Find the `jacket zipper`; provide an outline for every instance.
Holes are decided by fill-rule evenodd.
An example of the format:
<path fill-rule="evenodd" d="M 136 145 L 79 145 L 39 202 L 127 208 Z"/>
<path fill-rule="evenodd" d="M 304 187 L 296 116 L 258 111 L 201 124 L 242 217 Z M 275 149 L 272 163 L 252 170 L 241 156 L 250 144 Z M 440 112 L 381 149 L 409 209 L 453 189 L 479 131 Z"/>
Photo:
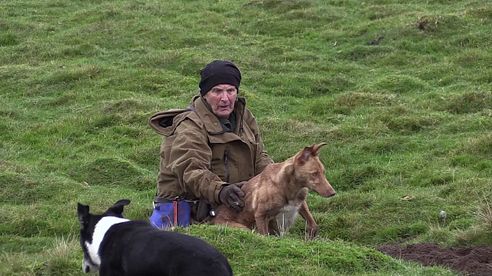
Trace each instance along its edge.
<path fill-rule="evenodd" d="M 243 121 L 245 110 L 245 108 L 244 105 L 239 119 L 239 125 L 238 136 L 242 137 L 241 136 L 244 130 L 243 129 Z"/>
<path fill-rule="evenodd" d="M 226 148 L 224 152 L 224 156 L 223 160 L 224 158 L 225 174 L 225 180 L 228 184 L 230 179 L 229 172 L 228 155 L 228 151 Z"/>

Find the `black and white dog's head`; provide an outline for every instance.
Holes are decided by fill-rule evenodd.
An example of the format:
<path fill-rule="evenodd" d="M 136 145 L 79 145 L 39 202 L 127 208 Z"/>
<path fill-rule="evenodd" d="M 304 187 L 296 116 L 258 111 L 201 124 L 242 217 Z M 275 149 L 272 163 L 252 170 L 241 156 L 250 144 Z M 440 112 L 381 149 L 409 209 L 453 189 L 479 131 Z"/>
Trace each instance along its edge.
<path fill-rule="evenodd" d="M 123 199 L 118 201 L 105 212 L 100 215 L 89 214 L 89 206 L 78 203 L 78 207 L 77 211 L 80 224 L 80 242 L 84 255 L 82 266 L 83 271 L 87 273 L 98 271 L 101 261 L 99 253 L 99 248 L 106 232 L 110 227 L 116 224 L 129 221 L 122 216 L 124 206 L 129 204 L 131 200 Z"/>

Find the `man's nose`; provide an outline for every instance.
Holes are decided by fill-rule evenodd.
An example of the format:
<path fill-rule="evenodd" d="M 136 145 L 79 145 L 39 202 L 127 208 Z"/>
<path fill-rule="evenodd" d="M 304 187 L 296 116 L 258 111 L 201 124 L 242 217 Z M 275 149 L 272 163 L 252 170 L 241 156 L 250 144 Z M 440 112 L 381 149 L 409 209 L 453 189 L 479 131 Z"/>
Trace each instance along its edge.
<path fill-rule="evenodd" d="M 219 96 L 221 101 L 228 101 L 229 99 L 227 93 L 221 93 Z"/>

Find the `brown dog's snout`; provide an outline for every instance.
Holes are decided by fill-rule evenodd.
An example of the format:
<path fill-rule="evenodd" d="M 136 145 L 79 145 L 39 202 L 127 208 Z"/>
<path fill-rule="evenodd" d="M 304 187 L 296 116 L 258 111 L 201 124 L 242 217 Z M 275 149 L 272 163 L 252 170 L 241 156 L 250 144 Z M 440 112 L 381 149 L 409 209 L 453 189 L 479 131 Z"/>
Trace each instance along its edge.
<path fill-rule="evenodd" d="M 326 185 L 323 185 L 323 190 L 314 189 L 320 194 L 320 195 L 327 198 L 336 195 L 336 192 L 330 184 L 329 182 L 326 182 Z"/>
<path fill-rule="evenodd" d="M 322 193 L 319 194 L 322 195 L 324 197 L 328 198 L 333 196 L 337 194 L 336 193 L 333 189 L 330 189 Z"/>

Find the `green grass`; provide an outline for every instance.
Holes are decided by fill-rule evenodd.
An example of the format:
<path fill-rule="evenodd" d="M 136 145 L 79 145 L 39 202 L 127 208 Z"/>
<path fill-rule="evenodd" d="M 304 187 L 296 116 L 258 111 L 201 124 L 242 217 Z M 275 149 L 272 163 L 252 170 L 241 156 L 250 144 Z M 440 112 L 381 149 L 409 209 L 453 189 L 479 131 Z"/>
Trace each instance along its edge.
<path fill-rule="evenodd" d="M 321 229 L 319 239 L 304 241 L 304 224 L 300 220 L 285 238 L 261 237 L 254 233 L 208 226 L 195 226 L 181 231 L 206 239 L 227 255 L 237 275 L 446 275 L 452 272 L 439 268 L 426 268 L 386 257 L 373 249 L 379 245 L 389 243 L 435 242 L 444 245 L 491 244 L 492 161 L 492 6 L 486 1 L 334 1 L 295 0 L 189 1 L 13 1 L 0 2 L 0 220 L 0 275 L 80 275 L 81 252 L 77 240 L 76 202 L 84 202 L 100 212 L 120 198 L 129 198 L 133 201 L 125 213 L 131 219 L 146 219 L 150 213 L 158 166 L 159 136 L 147 126 L 147 118 L 156 111 L 186 106 L 198 89 L 198 71 L 213 59 L 229 59 L 237 63 L 243 73 L 241 91 L 259 122 L 269 154 L 277 161 L 282 161 L 310 143 L 328 142 L 321 154 L 329 180 L 339 193 L 328 200 L 311 193 L 308 202 Z M 441 209 L 449 214 L 444 224 L 437 218 Z"/>

